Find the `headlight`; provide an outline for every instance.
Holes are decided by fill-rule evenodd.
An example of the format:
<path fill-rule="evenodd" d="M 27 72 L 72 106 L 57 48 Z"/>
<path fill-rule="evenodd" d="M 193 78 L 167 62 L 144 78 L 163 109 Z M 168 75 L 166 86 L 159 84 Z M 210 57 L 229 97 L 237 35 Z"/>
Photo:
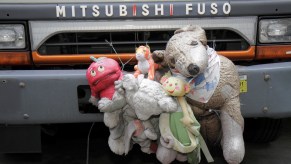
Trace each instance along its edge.
<path fill-rule="evenodd" d="M 259 24 L 259 40 L 261 43 L 284 42 L 291 42 L 291 18 L 284 18 L 280 19 L 262 19 Z"/>
<path fill-rule="evenodd" d="M 4 24 L 0 25 L 0 49 L 21 49 L 25 48 L 25 34 L 24 25 L 18 24 Z"/>

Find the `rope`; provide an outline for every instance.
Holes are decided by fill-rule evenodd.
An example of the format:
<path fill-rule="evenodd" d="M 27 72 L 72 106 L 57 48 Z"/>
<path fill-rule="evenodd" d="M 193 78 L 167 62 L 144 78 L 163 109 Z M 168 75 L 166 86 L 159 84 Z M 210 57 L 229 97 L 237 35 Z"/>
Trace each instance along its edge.
<path fill-rule="evenodd" d="M 95 125 L 95 122 L 93 122 L 90 128 L 87 139 L 87 145 L 86 158 L 86 164 L 89 164 L 89 154 L 90 150 L 89 152 L 90 142 L 90 135 L 94 125 Z"/>
<path fill-rule="evenodd" d="M 219 144 L 222 137 L 222 127 L 220 127 L 219 135 L 216 140 L 214 144 L 214 145 L 218 145 Z M 221 121 L 220 115 L 220 111 L 219 110 L 209 109 L 209 112 L 212 113 L 214 112 L 217 118 Z"/>
<path fill-rule="evenodd" d="M 89 131 L 87 139 L 87 144 L 86 159 L 86 164 L 89 164 L 89 160 L 90 146 L 90 135 L 94 125 L 95 125 L 95 122 L 93 122 Z M 133 57 L 129 59 L 129 60 L 124 63 L 122 61 L 120 57 L 116 51 L 113 45 L 113 43 L 106 40 L 105 40 L 110 46 L 113 50 L 117 56 L 122 66 L 122 72 L 126 64 L 128 64 L 133 58 Z M 96 62 L 99 59 L 95 59 L 94 57 L 91 57 L 92 60 Z"/>
<path fill-rule="evenodd" d="M 110 42 L 105 39 L 105 42 L 107 42 L 113 50 L 117 56 L 122 66 L 122 70 L 123 70 L 125 65 L 129 63 L 133 58 L 133 57 L 128 60 L 127 62 L 123 63 L 120 57 L 116 51 L 114 47 L 112 42 Z"/>

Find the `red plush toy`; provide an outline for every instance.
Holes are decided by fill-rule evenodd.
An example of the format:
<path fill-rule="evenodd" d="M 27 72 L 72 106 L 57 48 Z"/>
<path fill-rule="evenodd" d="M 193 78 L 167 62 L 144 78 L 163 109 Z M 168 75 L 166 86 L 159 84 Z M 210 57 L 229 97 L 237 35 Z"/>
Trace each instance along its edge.
<path fill-rule="evenodd" d="M 124 138 L 124 132 L 125 126 L 124 121 L 122 117 L 123 112 L 123 108 L 126 104 L 125 98 L 117 92 L 115 92 L 115 86 L 114 82 L 122 79 L 123 75 L 122 71 L 117 61 L 109 58 L 103 57 L 97 59 L 91 56 L 90 58 L 94 61 L 87 70 L 86 75 L 88 82 L 90 86 L 91 94 L 89 101 L 95 106 L 102 112 L 104 112 L 104 124 L 109 128 L 110 134 L 108 141 L 109 146 L 111 150 L 117 154 L 121 154 L 125 153 Z"/>
<path fill-rule="evenodd" d="M 101 98 L 107 98 L 110 100 L 112 100 L 113 95 L 115 91 L 115 87 L 114 82 L 118 80 L 122 80 L 123 74 L 119 65 L 118 62 L 113 59 L 108 58 L 104 57 L 101 57 L 97 59 L 92 56 L 90 58 L 94 61 L 90 66 L 87 71 L 86 75 L 91 91 L 91 97 L 89 101 L 96 106 L 99 106 L 97 105 L 97 101 Z"/>

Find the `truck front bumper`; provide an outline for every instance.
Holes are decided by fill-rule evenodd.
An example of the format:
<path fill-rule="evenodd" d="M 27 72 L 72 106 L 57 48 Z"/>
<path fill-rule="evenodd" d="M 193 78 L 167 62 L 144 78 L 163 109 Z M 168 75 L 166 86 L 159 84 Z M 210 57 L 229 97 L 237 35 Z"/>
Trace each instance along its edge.
<path fill-rule="evenodd" d="M 240 96 L 241 100 L 241 107 L 242 113 L 244 117 L 259 117 L 280 118 L 284 118 L 291 117 L 291 62 L 286 62 L 282 63 L 263 64 L 250 66 L 238 67 L 239 72 L 240 76 L 246 75 L 247 79 L 247 92 L 243 93 L 242 92 Z"/>
<path fill-rule="evenodd" d="M 84 113 L 80 108 L 89 104 L 88 100 L 90 96 L 90 92 L 87 86 L 88 84 L 85 75 L 86 70 L 10 70 L 0 72 L 0 124 L 26 124 L 61 123 L 88 122 L 99 122 L 103 121 L 103 117 L 102 113 Z M 247 84 L 247 91 L 241 94 L 241 110 L 244 117 L 259 117 L 282 118 L 291 116 L 291 61 L 284 63 L 279 63 L 250 66 L 238 66 L 239 74 L 245 75 Z"/>
<path fill-rule="evenodd" d="M 79 108 L 82 104 L 88 104 L 88 99 L 87 95 L 91 94 L 85 88 L 83 92 L 88 92 L 87 94 L 82 93 L 78 95 L 78 87 L 88 85 L 85 75 L 86 70 L 15 70 L 11 71 L 0 71 L 0 105 L 1 103 L 0 112 L 0 124 L 31 124 L 54 123 L 63 123 L 86 122 L 96 122 L 103 121 L 103 115 L 100 113 L 89 113 L 85 114 L 80 111 Z"/>

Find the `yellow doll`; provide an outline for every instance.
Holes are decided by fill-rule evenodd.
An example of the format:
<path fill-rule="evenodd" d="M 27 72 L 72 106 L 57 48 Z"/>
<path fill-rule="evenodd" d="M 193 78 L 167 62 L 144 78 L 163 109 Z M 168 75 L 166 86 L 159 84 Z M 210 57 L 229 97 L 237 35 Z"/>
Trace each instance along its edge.
<path fill-rule="evenodd" d="M 161 134 L 169 134 L 169 130 L 172 135 L 174 142 L 173 149 L 181 153 L 188 154 L 188 163 L 200 163 L 200 150 L 201 148 L 208 162 L 214 162 L 209 152 L 204 140 L 200 134 L 199 129 L 200 131 L 200 124 L 196 119 L 190 107 L 187 103 L 184 97 L 190 90 L 190 86 L 188 83 L 177 77 L 173 77 L 168 71 L 161 79 L 161 82 L 164 89 L 169 95 L 177 97 L 178 102 L 180 105 L 182 112 L 176 112 L 161 116 L 163 118 L 167 118 L 169 123 L 166 123 L 164 119 L 162 123 L 165 125 L 160 125 Z M 167 125 L 170 128 L 166 128 Z"/>

